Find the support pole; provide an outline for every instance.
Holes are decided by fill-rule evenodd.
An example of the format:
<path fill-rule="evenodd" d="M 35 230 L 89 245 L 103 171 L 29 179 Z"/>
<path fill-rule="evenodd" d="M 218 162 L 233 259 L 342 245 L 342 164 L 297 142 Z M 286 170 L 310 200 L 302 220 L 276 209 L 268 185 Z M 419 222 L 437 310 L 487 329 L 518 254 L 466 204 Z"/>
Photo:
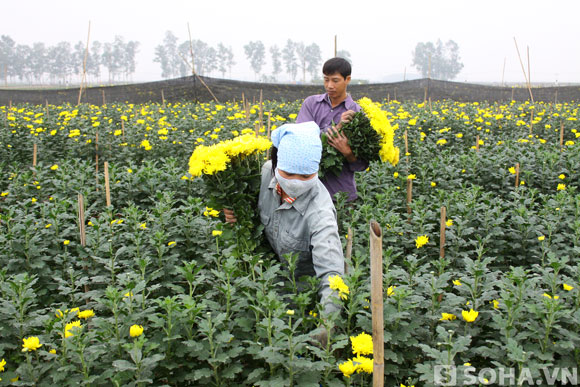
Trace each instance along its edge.
<path fill-rule="evenodd" d="M 446 207 L 444 206 L 442 207 L 441 207 L 440 228 L 440 258 L 444 258 L 445 256 L 445 241 L 446 219 Z"/>
<path fill-rule="evenodd" d="M 108 163 L 106 160 L 104 163 L 105 188 L 106 198 L 106 205 L 107 207 L 111 206 L 110 184 L 109 178 Z"/>
<path fill-rule="evenodd" d="M 371 302 L 373 338 L 373 387 L 384 387 L 384 343 L 383 290 L 383 282 L 382 241 L 382 232 L 379 224 L 373 220 L 370 224 L 370 247 L 371 263 L 370 267 L 371 281 Z"/>
<path fill-rule="evenodd" d="M 352 246 L 354 237 L 352 228 L 348 226 L 347 235 L 347 240 L 345 256 L 344 271 L 346 275 L 348 271 L 348 262 L 350 262 L 352 255 Z"/>

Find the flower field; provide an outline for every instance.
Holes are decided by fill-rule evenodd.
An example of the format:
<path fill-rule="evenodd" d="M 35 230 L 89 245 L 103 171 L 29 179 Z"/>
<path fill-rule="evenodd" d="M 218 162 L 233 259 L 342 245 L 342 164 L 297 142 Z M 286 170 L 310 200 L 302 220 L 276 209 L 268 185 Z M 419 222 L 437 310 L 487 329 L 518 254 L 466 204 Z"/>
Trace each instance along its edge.
<path fill-rule="evenodd" d="M 360 199 L 351 207 L 341 196 L 336 205 L 343 244 L 353 243 L 346 276 L 336 279 L 337 303 L 344 305 L 340 316 L 322 320 L 316 298 L 316 279 L 299 285 L 293 278 L 294 257 L 280 264 L 257 233 L 241 240 L 208 201 L 202 178 L 189 175 L 188 161 L 196 146 L 219 144 L 259 129 L 259 134 L 296 118 L 301 101 L 286 103 L 271 101 L 245 109 L 241 103 L 211 104 L 181 103 L 162 105 L 0 106 L 0 385 L 196 385 L 315 386 L 370 385 L 372 368 L 369 258 L 369 221 L 378 220 L 383 232 L 385 385 L 434 385 L 434 366 L 454 365 L 475 375 L 484 368 L 511 368 L 525 384 L 542 376 L 542 368 L 575 368 L 580 362 L 580 168 L 578 104 L 510 103 L 500 104 L 437 102 L 430 104 L 390 101 L 381 104 L 395 130 L 395 144 L 401 151 L 397 166 L 378 161 L 356 176 Z M 333 330 L 326 348 L 314 345 L 308 334 L 322 325 Z M 111 205 L 107 205 L 104 162 L 108 163 Z M 445 235 L 444 252 L 440 245 L 441 224 Z M 225 182 L 234 191 L 238 180 Z M 495 383 L 482 377 L 476 384 Z"/>

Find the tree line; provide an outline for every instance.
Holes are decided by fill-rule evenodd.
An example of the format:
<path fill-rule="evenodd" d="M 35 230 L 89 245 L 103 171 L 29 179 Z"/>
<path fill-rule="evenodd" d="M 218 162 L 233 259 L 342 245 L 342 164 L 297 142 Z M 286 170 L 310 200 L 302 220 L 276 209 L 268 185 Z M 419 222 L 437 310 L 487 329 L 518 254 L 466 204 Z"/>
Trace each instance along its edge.
<path fill-rule="evenodd" d="M 55 84 L 65 84 L 81 79 L 83 72 L 86 44 L 80 41 L 74 44 L 64 41 L 52 46 L 48 46 L 41 42 L 36 42 L 31 45 L 18 44 L 9 36 L 3 34 L 0 38 L 0 78 L 7 81 L 16 81 L 34 84 L 50 83 Z M 102 70 L 107 69 L 108 82 L 123 81 L 129 81 L 136 68 L 136 56 L 140 43 L 135 41 L 127 41 L 121 36 L 116 36 L 113 42 L 105 42 L 93 41 L 89 48 L 86 60 L 86 73 L 90 80 L 97 82 L 102 79 Z"/>

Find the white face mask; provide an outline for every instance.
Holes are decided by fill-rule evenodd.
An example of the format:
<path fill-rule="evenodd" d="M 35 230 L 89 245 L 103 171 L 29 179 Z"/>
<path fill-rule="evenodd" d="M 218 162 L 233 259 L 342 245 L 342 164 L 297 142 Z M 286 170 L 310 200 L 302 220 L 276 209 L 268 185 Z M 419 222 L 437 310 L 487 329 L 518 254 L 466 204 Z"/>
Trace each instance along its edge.
<path fill-rule="evenodd" d="M 276 178 L 282 189 L 288 196 L 295 198 L 300 196 L 306 193 L 312 189 L 317 183 L 318 179 L 317 174 L 308 180 L 290 179 L 285 178 L 280 175 L 278 170 L 276 167 L 275 174 Z"/>

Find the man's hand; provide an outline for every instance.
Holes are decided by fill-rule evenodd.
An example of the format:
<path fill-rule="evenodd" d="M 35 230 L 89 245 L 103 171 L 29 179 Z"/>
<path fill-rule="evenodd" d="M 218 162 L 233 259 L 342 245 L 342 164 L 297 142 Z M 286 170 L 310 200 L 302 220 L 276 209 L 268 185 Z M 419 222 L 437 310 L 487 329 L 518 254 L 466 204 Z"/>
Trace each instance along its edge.
<path fill-rule="evenodd" d="M 236 223 L 237 219 L 235 216 L 234 211 L 229 209 L 223 209 L 226 223 L 230 223 L 231 224 Z"/>
<path fill-rule="evenodd" d="M 357 160 L 356 157 L 352 151 L 351 147 L 349 146 L 347 137 L 336 128 L 332 127 L 327 130 L 328 138 L 328 143 L 339 151 L 349 162 L 353 162 Z"/>
<path fill-rule="evenodd" d="M 347 124 L 347 123 L 351 122 L 354 117 L 355 113 L 353 110 L 347 110 L 346 112 L 342 113 L 340 122 L 336 125 L 337 130 L 338 129 L 341 129 L 343 125 Z"/>

